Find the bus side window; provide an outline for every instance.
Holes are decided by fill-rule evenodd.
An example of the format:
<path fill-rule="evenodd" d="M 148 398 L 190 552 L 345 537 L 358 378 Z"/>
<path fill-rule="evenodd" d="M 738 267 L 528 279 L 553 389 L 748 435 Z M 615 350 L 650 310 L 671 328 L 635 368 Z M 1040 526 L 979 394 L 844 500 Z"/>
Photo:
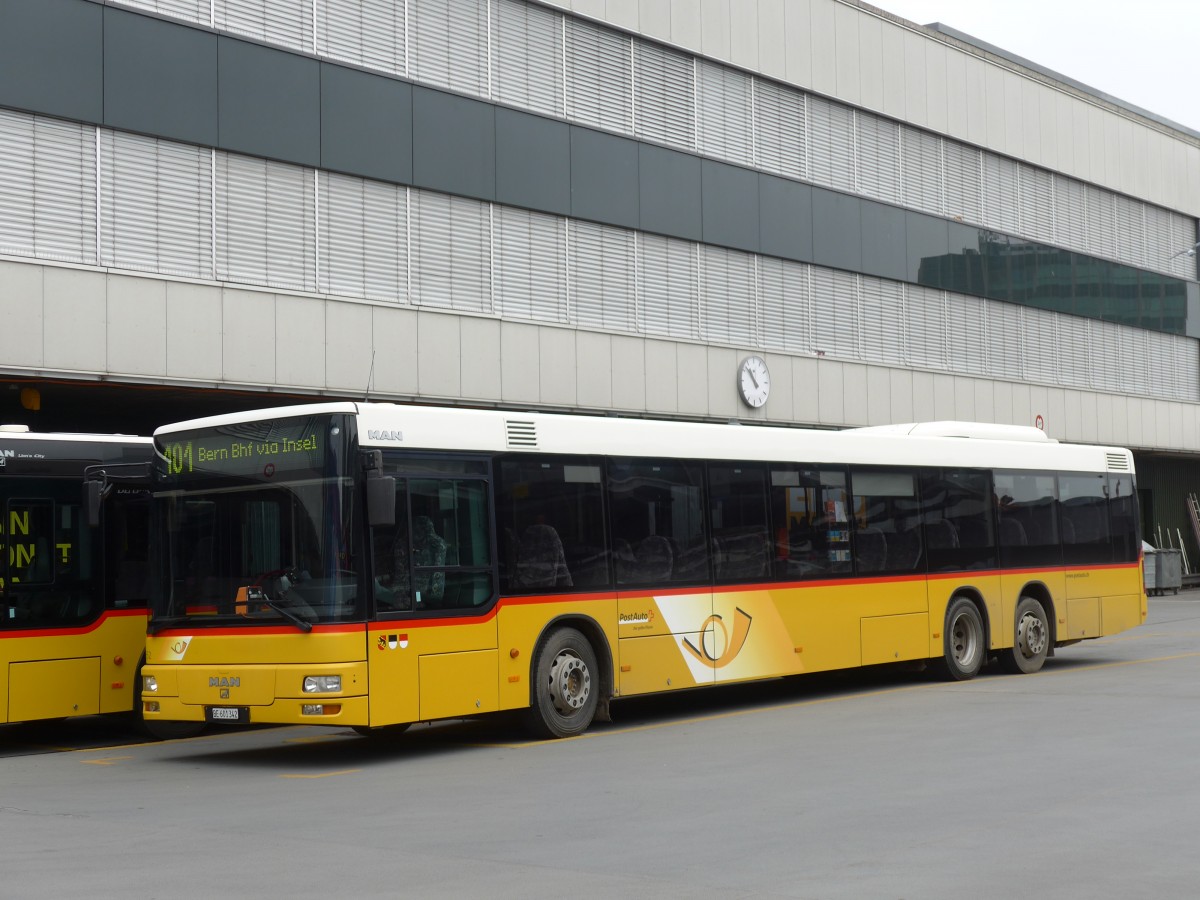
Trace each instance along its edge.
<path fill-rule="evenodd" d="M 994 520 L 994 499 L 990 473 L 976 470 L 941 469 L 929 471 L 921 477 L 922 509 L 929 571 L 972 570 L 996 567 L 997 559 Z"/>
<path fill-rule="evenodd" d="M 703 470 L 700 465 L 672 460 L 609 460 L 608 483 L 617 585 L 697 584 L 710 579 L 710 553 L 705 534 L 703 490 Z"/>
<path fill-rule="evenodd" d="M 855 508 L 855 564 L 857 572 L 913 572 L 922 567 L 923 553 L 916 475 L 910 471 L 853 469 L 851 473 L 851 491 Z"/>
<path fill-rule="evenodd" d="M 1114 558 L 1114 562 L 1131 562 L 1137 560 L 1140 546 L 1138 530 L 1138 511 L 1137 500 L 1132 476 L 1109 474 L 1108 479 L 1109 516 Z"/>
<path fill-rule="evenodd" d="M 1066 565 L 1110 562 L 1113 557 L 1109 526 L 1108 482 L 1104 474 L 1059 475 L 1060 514 L 1064 561 Z"/>

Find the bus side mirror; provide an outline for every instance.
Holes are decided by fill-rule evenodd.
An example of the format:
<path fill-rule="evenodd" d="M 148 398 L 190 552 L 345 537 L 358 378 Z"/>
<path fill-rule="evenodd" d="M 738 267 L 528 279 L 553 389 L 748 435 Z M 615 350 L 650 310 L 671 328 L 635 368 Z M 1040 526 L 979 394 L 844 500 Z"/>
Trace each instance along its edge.
<path fill-rule="evenodd" d="M 373 527 L 392 527 L 396 524 L 395 507 L 396 478 L 382 473 L 382 454 L 378 451 L 370 451 L 365 454 L 364 463 L 366 474 L 367 508 L 369 525 Z"/>
<path fill-rule="evenodd" d="M 104 488 L 103 482 L 99 480 L 88 480 L 83 483 L 83 504 L 86 511 L 87 523 L 89 527 L 94 528 L 98 527 L 100 523 L 100 517 Z"/>

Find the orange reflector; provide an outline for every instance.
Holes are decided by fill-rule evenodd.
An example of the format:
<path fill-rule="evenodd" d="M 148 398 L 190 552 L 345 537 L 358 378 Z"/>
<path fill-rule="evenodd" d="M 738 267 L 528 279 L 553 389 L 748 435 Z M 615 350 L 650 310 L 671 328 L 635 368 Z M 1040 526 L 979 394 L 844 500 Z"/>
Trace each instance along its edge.
<path fill-rule="evenodd" d="M 939 639 L 940 637 L 940 633 L 933 633 L 932 636 L 933 639 Z"/>
<path fill-rule="evenodd" d="M 341 710 L 341 704 L 323 704 L 323 711 L 325 715 L 332 715 L 339 714 Z"/>
<path fill-rule="evenodd" d="M 630 666 L 632 665 L 622 665 L 621 668 L 621 672 L 630 672 L 632 667 Z"/>
<path fill-rule="evenodd" d="M 520 651 L 516 648 L 512 648 L 510 651 L 510 657 L 514 659 L 518 658 Z"/>
<path fill-rule="evenodd" d="M 124 682 L 116 681 L 111 684 L 112 689 L 120 689 L 124 687 Z"/>
<path fill-rule="evenodd" d="M 114 657 L 114 664 L 119 666 L 123 664 L 123 656 L 118 655 Z"/>
<path fill-rule="evenodd" d="M 519 675 L 510 675 L 508 678 L 509 683 L 519 683 L 521 676 Z"/>
<path fill-rule="evenodd" d="M 802 646 L 798 646 L 794 648 L 794 653 L 799 654 L 803 652 L 803 648 Z"/>

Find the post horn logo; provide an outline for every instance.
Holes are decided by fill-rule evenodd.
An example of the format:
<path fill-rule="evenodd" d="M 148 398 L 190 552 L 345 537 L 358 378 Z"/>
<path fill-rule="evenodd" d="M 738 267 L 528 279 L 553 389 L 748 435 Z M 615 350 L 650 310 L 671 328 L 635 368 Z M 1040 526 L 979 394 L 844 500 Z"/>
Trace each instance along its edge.
<path fill-rule="evenodd" d="M 700 647 L 696 647 L 690 640 L 684 639 L 683 646 L 700 662 L 714 669 L 724 668 L 735 659 L 746 642 L 752 620 L 751 616 L 740 608 L 735 608 L 732 637 L 721 615 L 713 614 L 707 618 L 701 628 Z M 715 640 L 717 629 L 720 629 L 722 640 L 718 646 Z M 714 648 L 710 653 L 708 636 L 712 633 Z M 719 645 L 721 652 L 714 657 Z"/>

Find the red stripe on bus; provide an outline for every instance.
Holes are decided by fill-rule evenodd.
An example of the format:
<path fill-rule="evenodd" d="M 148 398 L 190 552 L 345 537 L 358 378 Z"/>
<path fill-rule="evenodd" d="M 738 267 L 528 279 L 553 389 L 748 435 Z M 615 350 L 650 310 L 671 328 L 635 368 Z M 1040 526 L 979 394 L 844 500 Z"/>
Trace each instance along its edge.
<path fill-rule="evenodd" d="M 73 636 L 87 634 L 98 629 L 109 619 L 132 617 L 147 618 L 148 614 L 145 609 L 127 609 L 125 610 L 107 610 L 96 620 L 85 625 L 76 626 L 47 627 L 30 629 L 8 628 L 0 629 L 0 639 L 12 639 L 36 637 L 52 637 Z"/>

